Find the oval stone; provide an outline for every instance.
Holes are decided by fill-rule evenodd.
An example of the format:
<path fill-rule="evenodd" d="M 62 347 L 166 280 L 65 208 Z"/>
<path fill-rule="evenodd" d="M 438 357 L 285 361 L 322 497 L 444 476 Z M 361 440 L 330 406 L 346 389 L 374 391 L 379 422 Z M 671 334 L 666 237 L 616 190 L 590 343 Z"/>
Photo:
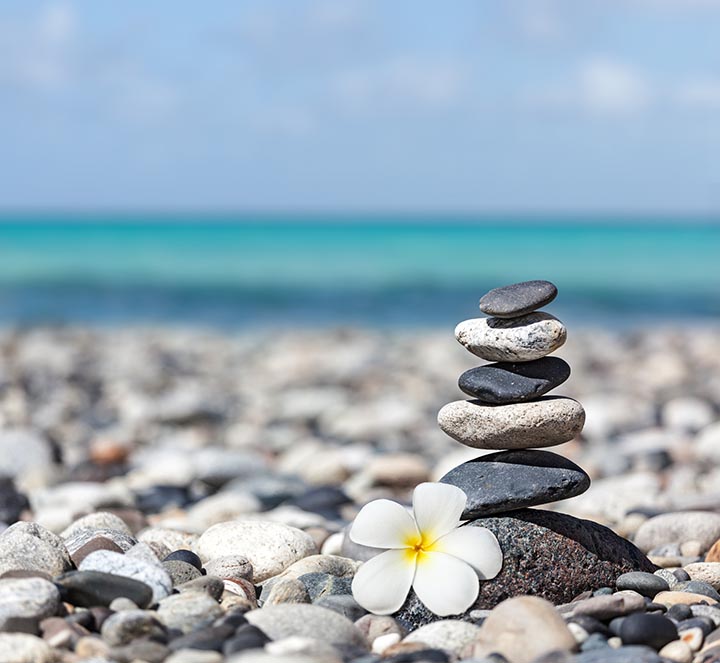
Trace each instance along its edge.
<path fill-rule="evenodd" d="M 502 405 L 487 405 L 477 401 L 455 401 L 444 406 L 438 414 L 438 424 L 447 435 L 469 447 L 488 449 L 522 449 L 553 446 L 569 441 L 580 433 L 584 424 L 585 414 L 581 405 L 572 398 L 548 396 L 531 402 Z"/>
<path fill-rule="evenodd" d="M 582 469 L 568 459 L 550 452 L 534 450 L 520 450 L 492 453 L 462 464 L 447 473 L 439 481 L 457 486 L 467 494 L 466 507 L 461 519 L 470 519 L 501 512 L 539 505 L 573 497 L 586 491 L 590 485 L 590 478 Z"/>
<path fill-rule="evenodd" d="M 482 312 L 495 317 L 506 318 L 521 316 L 536 310 L 552 302 L 557 295 L 557 287 L 549 281 L 543 280 L 531 280 L 501 287 L 491 290 L 480 299 L 479 307 Z"/>
<path fill-rule="evenodd" d="M 485 365 L 468 370 L 461 375 L 458 382 L 459 388 L 469 395 L 486 403 L 503 404 L 521 402 L 542 396 L 567 380 L 570 375 L 570 366 L 559 357 L 543 357 L 543 358 L 527 362 L 504 362 Z"/>
<path fill-rule="evenodd" d="M 456 339 L 472 353 L 488 361 L 501 362 L 531 361 L 544 357 L 562 346 L 566 342 L 567 332 L 563 323 L 553 316 L 542 312 L 535 312 L 524 316 L 510 319 L 493 318 L 477 318 L 464 321 L 458 324 L 455 330 Z"/>

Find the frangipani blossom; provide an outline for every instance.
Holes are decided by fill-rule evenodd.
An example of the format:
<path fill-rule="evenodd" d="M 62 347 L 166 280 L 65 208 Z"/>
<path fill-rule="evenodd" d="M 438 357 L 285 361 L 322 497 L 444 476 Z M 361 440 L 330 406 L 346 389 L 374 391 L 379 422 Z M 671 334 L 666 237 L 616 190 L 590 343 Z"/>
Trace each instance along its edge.
<path fill-rule="evenodd" d="M 366 504 L 357 515 L 349 533 L 351 540 L 361 545 L 388 549 L 367 561 L 357 571 L 352 584 L 353 597 L 365 609 L 376 614 L 390 614 L 396 612 L 405 601 L 411 587 L 425 606 L 440 617 L 462 613 L 472 605 L 479 593 L 479 578 L 491 579 L 502 569 L 503 557 L 496 537 L 488 529 L 479 527 L 459 527 L 468 496 L 458 487 L 441 483 L 421 483 L 415 489 L 413 495 L 413 516 L 399 503 L 384 498 Z"/>

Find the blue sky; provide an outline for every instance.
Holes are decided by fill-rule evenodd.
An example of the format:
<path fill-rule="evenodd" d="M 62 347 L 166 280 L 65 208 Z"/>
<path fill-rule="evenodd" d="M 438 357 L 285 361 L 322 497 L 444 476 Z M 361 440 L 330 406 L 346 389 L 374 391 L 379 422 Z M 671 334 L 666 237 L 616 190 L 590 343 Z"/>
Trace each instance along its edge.
<path fill-rule="evenodd" d="M 0 208 L 268 209 L 594 211 L 720 212 L 720 0 L 507 0 L 432 2 L 418 0 L 285 0 L 189 2 L 182 0 L 65 1 L 4 0 L 0 8 Z"/>

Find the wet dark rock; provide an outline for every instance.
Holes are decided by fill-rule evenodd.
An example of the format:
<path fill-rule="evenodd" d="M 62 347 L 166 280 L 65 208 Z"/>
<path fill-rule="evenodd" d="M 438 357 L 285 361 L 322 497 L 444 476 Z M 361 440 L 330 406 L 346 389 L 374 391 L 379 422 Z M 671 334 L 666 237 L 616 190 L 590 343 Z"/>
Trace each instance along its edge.
<path fill-rule="evenodd" d="M 613 584 L 618 576 L 629 571 L 654 571 L 655 567 L 636 547 L 607 528 L 591 521 L 581 520 L 565 514 L 536 509 L 525 509 L 517 512 L 478 519 L 464 526 L 479 526 L 489 528 L 497 537 L 504 555 L 503 569 L 495 579 L 480 582 L 479 597 L 466 613 L 458 617 L 471 622 L 471 611 L 477 609 L 490 609 L 505 599 L 525 594 L 540 596 L 557 605 L 569 602 L 580 593 L 594 588 Z M 440 619 L 424 607 L 412 591 L 406 602 L 394 617 L 409 630 Z"/>
<path fill-rule="evenodd" d="M 163 562 L 176 561 L 184 562 L 190 564 L 199 570 L 202 570 L 202 563 L 198 555 L 189 550 L 181 549 L 172 552 L 163 559 Z"/>
<path fill-rule="evenodd" d="M 14 481 L 11 477 L 4 476 L 0 476 L 0 521 L 10 525 L 19 519 L 23 511 L 29 509 L 30 507 L 27 497 L 16 488 Z"/>

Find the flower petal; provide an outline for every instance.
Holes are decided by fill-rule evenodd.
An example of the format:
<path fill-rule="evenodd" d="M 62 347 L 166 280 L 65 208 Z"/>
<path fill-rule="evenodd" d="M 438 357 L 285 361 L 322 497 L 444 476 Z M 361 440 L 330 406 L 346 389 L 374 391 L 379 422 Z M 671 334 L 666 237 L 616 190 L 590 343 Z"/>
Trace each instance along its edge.
<path fill-rule="evenodd" d="M 455 556 L 439 552 L 429 552 L 419 554 L 414 580 L 412 585 L 418 597 L 429 610 L 440 616 L 456 615 L 464 612 L 472 605 L 479 593 L 479 582 L 477 574 L 473 568 Z"/>
<path fill-rule="evenodd" d="M 503 560 L 503 554 L 496 537 L 489 529 L 482 527 L 461 527 L 450 532 L 439 539 L 433 544 L 433 552 L 440 552 L 452 555 L 470 564 L 480 575 L 481 579 L 492 579 L 502 570 Z"/>
<path fill-rule="evenodd" d="M 349 532 L 350 539 L 356 543 L 367 546 L 379 548 L 408 548 L 408 542 L 419 538 L 417 527 L 412 517 L 404 507 L 398 503 L 387 499 L 379 499 L 366 504 L 357 515 Z"/>
<path fill-rule="evenodd" d="M 375 614 L 384 615 L 396 612 L 404 603 L 412 583 L 415 574 L 417 554 L 407 548 L 400 550 L 388 550 L 362 564 L 356 573 L 352 582 L 352 590 L 355 600 L 365 609 Z"/>
<path fill-rule="evenodd" d="M 461 489 L 448 484 L 426 482 L 418 485 L 415 489 L 413 495 L 413 509 L 416 522 L 426 545 L 432 542 L 456 528 L 460 522 L 460 517 L 465 508 L 467 497 Z"/>

